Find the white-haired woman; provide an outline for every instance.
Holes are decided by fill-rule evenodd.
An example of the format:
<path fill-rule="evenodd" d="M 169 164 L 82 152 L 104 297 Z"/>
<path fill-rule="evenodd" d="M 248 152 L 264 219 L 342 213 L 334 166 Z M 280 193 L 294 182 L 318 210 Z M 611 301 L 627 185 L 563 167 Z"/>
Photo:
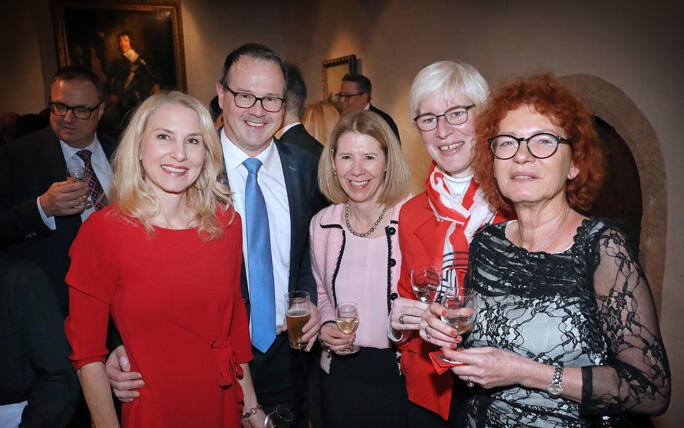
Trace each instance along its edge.
<path fill-rule="evenodd" d="M 84 223 L 70 251 L 72 262 L 66 280 L 70 287 L 70 313 L 66 323 L 66 332 L 73 350 L 72 358 L 96 427 L 118 426 L 104 364 L 106 354 L 105 341 L 108 319 L 111 315 L 126 347 L 133 370 L 143 373 L 145 382 L 136 401 L 123 404 L 122 425 L 153 427 L 184 426 L 240 427 L 242 402 L 249 408 L 258 408 L 247 363 L 251 358 L 247 319 L 239 285 L 242 252 L 240 219 L 230 205 L 229 190 L 216 179 L 222 164 L 220 145 L 208 111 L 195 99 L 178 91 L 151 96 L 138 109 L 124 133 L 115 155 L 112 205 L 95 213 Z M 258 412 L 247 421 L 256 425 L 264 414 Z"/>
<path fill-rule="evenodd" d="M 423 341 L 418 334 L 419 323 L 427 305 L 415 299 L 411 286 L 411 272 L 414 268 L 431 265 L 450 272 L 462 283 L 468 264 L 468 247 L 475 231 L 484 224 L 503 220 L 489 205 L 479 189 L 471 168 L 475 138 L 475 117 L 485 102 L 489 92 L 487 82 L 472 65 L 450 61 L 439 61 L 424 68 L 416 76 L 410 90 L 410 114 L 433 161 L 426 182 L 426 192 L 414 197 L 403 206 L 399 218 L 399 241 L 403 260 L 398 288 L 401 297 L 395 300 L 390 318 L 393 339 L 399 341 L 402 352 L 401 364 L 411 405 L 408 410 L 408 426 L 457 426 L 462 419 L 462 402 L 456 395 L 452 376 L 436 374 L 428 355 L 436 347 Z"/>

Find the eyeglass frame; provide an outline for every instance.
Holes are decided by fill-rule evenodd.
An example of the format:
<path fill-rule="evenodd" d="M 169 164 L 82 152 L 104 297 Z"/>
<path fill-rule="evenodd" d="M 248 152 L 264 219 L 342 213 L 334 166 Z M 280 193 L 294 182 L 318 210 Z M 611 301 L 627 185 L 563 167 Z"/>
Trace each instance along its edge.
<path fill-rule="evenodd" d="M 525 140 L 527 152 L 537 159 L 545 159 L 554 155 L 557 151 L 560 144 L 563 143 L 567 144 L 571 146 L 572 142 L 566 138 L 558 136 L 549 132 L 538 132 L 526 138 L 519 138 L 506 134 L 500 134 L 488 139 L 491 151 L 495 158 L 502 160 L 506 160 L 514 158 L 520 149 L 520 142 Z M 541 157 L 534 154 L 529 147 L 529 140 L 539 135 L 548 135 L 552 137 L 556 140 L 556 146 L 551 154 Z M 497 156 L 492 146 L 495 139 L 500 137 L 508 137 L 516 141 L 517 147 L 514 153 L 509 157 L 505 158 Z"/>
<path fill-rule="evenodd" d="M 475 106 L 475 103 L 467 106 L 454 106 L 449 108 L 439 115 L 435 115 L 434 113 L 424 113 L 416 116 L 413 119 L 420 132 L 430 132 L 438 128 L 439 124 L 439 118 L 444 117 L 445 121 L 452 126 L 456 126 L 461 125 L 467 122 L 469 118 L 469 110 Z M 466 116 L 464 121 L 455 124 L 450 122 L 445 115 L 450 112 L 457 109 L 461 109 L 465 110 Z M 418 119 L 424 116 L 434 116 L 436 120 L 434 128 L 426 130 L 422 129 L 418 123 Z"/>
<path fill-rule="evenodd" d="M 336 93 L 335 96 L 337 99 L 344 98 L 349 98 L 365 94 L 365 92 L 358 92 L 360 93 L 352 94 L 348 94 Z"/>
<path fill-rule="evenodd" d="M 254 95 L 247 92 L 237 92 L 232 90 L 225 84 L 221 83 L 221 86 L 226 90 L 230 92 L 233 96 L 234 103 L 236 107 L 244 109 L 250 109 L 259 101 L 264 111 L 271 113 L 277 113 L 281 111 L 285 104 L 286 100 L 284 97 L 266 96 L 262 97 L 258 97 Z M 281 102 L 281 107 L 277 110 L 273 111 L 266 108 L 263 103 L 263 98 L 270 98 L 279 99 Z M 241 106 L 237 104 L 236 97 L 238 95 L 248 95 L 254 98 L 254 102 L 250 106 L 246 107 Z"/>
<path fill-rule="evenodd" d="M 95 107 L 90 107 L 83 105 L 72 106 L 59 102 L 55 102 L 51 101 L 47 103 L 50 110 L 50 113 L 60 117 L 65 117 L 71 109 L 73 115 L 78 119 L 85 120 L 90 119 L 93 112 L 99 108 L 103 104 L 102 102 L 98 103 Z M 79 117 L 77 114 L 75 109 L 85 109 L 89 112 L 87 117 Z M 62 106 L 66 108 L 65 114 L 60 114 L 54 111 L 54 108 L 58 106 Z"/>

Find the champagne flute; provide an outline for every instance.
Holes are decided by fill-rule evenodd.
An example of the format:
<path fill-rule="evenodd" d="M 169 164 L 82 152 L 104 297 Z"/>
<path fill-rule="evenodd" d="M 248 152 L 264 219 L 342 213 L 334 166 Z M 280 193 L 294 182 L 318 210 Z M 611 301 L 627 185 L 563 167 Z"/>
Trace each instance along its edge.
<path fill-rule="evenodd" d="M 352 302 L 346 302 L 338 304 L 336 311 L 336 323 L 339 329 L 346 334 L 350 334 L 355 332 L 359 324 L 358 307 L 356 303 Z M 348 355 L 353 354 L 359 351 L 359 346 L 354 344 L 344 350 L 340 351 L 336 351 L 337 354 L 342 355 Z"/>
<path fill-rule="evenodd" d="M 446 316 L 441 316 L 441 320 L 446 324 L 453 328 L 460 335 L 467 333 L 471 328 L 476 318 L 477 313 L 476 302 L 477 293 L 472 290 L 456 287 L 445 289 L 442 295 L 441 304 L 446 308 Z M 443 361 L 453 364 L 464 364 L 462 362 L 451 360 L 442 354 L 436 357 Z"/>
<path fill-rule="evenodd" d="M 87 182 L 87 176 L 84 167 L 77 165 L 69 165 L 67 168 L 67 182 L 71 183 L 80 182 Z M 92 201 L 88 197 L 79 207 L 87 209 L 92 207 L 93 205 Z"/>
<path fill-rule="evenodd" d="M 411 283 L 412 289 L 416 297 L 423 303 L 430 303 L 434 300 L 441 283 L 441 273 L 439 268 L 435 266 L 422 266 L 411 270 Z"/>

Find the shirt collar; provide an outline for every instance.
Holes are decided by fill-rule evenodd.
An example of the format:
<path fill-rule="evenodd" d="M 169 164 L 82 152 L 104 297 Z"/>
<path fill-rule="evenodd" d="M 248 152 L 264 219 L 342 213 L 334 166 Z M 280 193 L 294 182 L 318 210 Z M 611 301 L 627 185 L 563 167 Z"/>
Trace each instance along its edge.
<path fill-rule="evenodd" d="M 222 129 L 220 133 L 221 135 L 221 142 L 227 169 L 236 169 L 241 166 L 244 161 L 245 160 L 250 157 L 230 140 Z M 267 148 L 255 157 L 262 162 L 262 167 L 269 171 L 272 167 L 276 153 L 275 145 L 272 139 Z"/>
<path fill-rule="evenodd" d="M 94 155 L 98 150 L 100 146 L 99 141 L 96 134 L 93 140 L 89 145 L 84 148 L 77 148 L 69 145 L 60 139 L 60 142 L 63 152 L 67 154 L 65 155 L 69 158 L 73 157 L 78 152 L 82 150 L 87 150 L 91 151 Z"/>
<path fill-rule="evenodd" d="M 290 129 L 295 126 L 299 124 L 301 124 L 301 122 L 297 121 L 289 124 L 282 128 L 280 134 L 281 136 L 287 132 Z"/>
<path fill-rule="evenodd" d="M 370 108 L 370 101 L 364 108 L 364 110 L 369 110 Z"/>
<path fill-rule="evenodd" d="M 136 61 L 138 58 L 139 54 L 131 48 L 132 49 L 130 49 L 122 54 L 122 55 L 128 59 L 131 63 Z"/>

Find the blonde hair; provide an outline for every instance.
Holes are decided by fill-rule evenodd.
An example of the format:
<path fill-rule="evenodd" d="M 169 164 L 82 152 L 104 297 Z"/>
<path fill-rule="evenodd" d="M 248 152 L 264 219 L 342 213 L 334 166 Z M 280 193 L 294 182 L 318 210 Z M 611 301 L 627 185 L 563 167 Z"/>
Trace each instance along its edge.
<path fill-rule="evenodd" d="M 340 119 L 340 114 L 332 103 L 321 101 L 307 106 L 302 116 L 302 123 L 308 132 L 322 144 L 324 144 L 328 137 L 330 132 Z"/>
<path fill-rule="evenodd" d="M 159 203 L 153 191 L 145 181 L 145 173 L 140 156 L 141 144 L 150 116 L 164 106 L 170 104 L 177 104 L 190 109 L 197 113 L 200 126 L 200 132 L 205 150 L 204 164 L 198 178 L 186 191 L 186 204 L 194 214 L 198 227 L 198 232 L 203 239 L 209 240 L 219 238 L 222 234 L 222 227 L 216 219 L 216 209 L 222 204 L 224 213 L 231 206 L 230 189 L 216 179 L 223 166 L 221 145 L 208 110 L 196 99 L 186 94 L 176 91 L 150 96 L 138 107 L 123 134 L 114 155 L 112 164 L 114 172 L 110 200 L 118 205 L 118 212 L 137 219 L 150 234 L 153 230 L 151 219 L 159 213 L 160 208 Z"/>
<path fill-rule="evenodd" d="M 421 103 L 436 93 L 447 95 L 457 93 L 466 97 L 478 107 L 482 107 L 485 103 L 489 94 L 489 88 L 486 81 L 476 68 L 469 64 L 445 60 L 432 63 L 421 70 L 415 77 L 409 92 L 409 112 L 411 121 L 419 114 L 418 110 Z"/>
<path fill-rule="evenodd" d="M 378 202 L 388 207 L 392 207 L 401 201 L 409 194 L 410 174 L 398 140 L 392 130 L 382 118 L 374 112 L 363 110 L 361 111 L 343 116 L 333 129 L 327 141 L 319 162 L 318 175 L 318 180 L 321 191 L 331 202 L 336 203 L 346 202 L 349 198 L 340 185 L 334 171 L 334 160 L 339 139 L 347 131 L 369 136 L 378 141 L 384 152 L 386 161 L 386 173 L 382 190 L 378 198 Z"/>

